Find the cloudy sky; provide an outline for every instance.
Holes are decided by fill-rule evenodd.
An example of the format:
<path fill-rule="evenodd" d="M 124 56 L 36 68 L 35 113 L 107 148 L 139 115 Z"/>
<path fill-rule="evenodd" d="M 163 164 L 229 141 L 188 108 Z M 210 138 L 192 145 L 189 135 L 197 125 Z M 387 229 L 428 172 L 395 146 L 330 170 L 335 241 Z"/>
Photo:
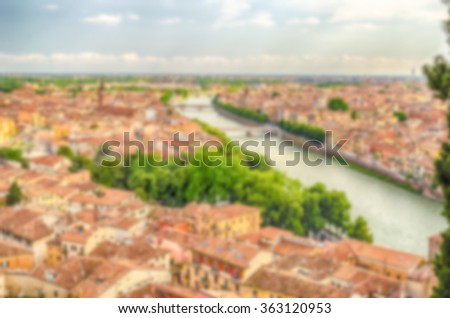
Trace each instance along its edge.
<path fill-rule="evenodd" d="M 446 15 L 445 7 L 437 0 L 98 0 L 82 1 L 64 0 L 47 2 L 40 0 L 0 0 L 0 72 L 115 72 L 142 73 L 243 73 L 266 74 L 369 74 L 408 75 L 437 53 L 446 53 L 445 38 L 440 26 Z"/>

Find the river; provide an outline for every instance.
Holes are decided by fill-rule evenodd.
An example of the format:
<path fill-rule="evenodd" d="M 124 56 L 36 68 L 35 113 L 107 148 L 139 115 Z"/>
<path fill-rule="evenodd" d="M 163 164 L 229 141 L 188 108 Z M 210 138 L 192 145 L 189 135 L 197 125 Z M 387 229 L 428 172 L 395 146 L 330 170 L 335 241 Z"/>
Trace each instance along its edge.
<path fill-rule="evenodd" d="M 285 149 L 284 154 L 280 153 L 279 148 L 273 146 L 270 151 L 270 157 L 275 163 L 275 168 L 286 173 L 289 177 L 299 179 L 306 187 L 320 182 L 330 189 L 335 189 L 344 191 L 352 205 L 351 213 L 353 217 L 360 215 L 366 219 L 374 235 L 374 243 L 387 247 L 406 251 L 426 256 L 428 249 L 428 237 L 442 231 L 446 226 L 446 221 L 441 214 L 442 204 L 396 186 L 353 170 L 336 162 L 331 165 L 308 166 L 302 162 L 293 166 L 286 165 L 287 161 L 293 159 L 295 152 L 303 152 L 300 148 L 293 146 Z M 234 140 L 241 142 L 248 140 L 261 141 L 264 136 L 246 137 L 244 132 L 237 129 L 244 127 L 241 123 L 231 120 L 215 111 L 213 107 L 195 107 L 194 105 L 210 105 L 210 101 L 207 97 L 190 98 L 186 103 L 193 105 L 185 109 L 177 109 L 184 115 L 191 118 L 196 118 L 222 130 Z M 281 140 L 275 137 L 271 137 L 279 144 Z M 262 146 L 258 149 L 262 152 Z"/>

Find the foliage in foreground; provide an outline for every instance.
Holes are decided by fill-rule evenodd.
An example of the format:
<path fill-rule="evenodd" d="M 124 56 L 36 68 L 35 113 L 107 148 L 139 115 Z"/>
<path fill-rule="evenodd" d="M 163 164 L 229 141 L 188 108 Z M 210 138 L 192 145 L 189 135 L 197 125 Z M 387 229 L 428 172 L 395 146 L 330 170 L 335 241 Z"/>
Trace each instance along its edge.
<path fill-rule="evenodd" d="M 440 253 L 434 261 L 434 269 L 438 282 L 437 286 L 434 288 L 433 297 L 446 298 L 450 298 L 450 229 L 448 229 L 442 234 L 443 242 L 441 246 Z M 428 82 L 430 88 L 435 91 L 437 97 L 448 102 L 450 95 L 450 65 L 447 59 L 441 56 L 435 57 L 434 64 L 424 66 L 424 74 L 426 75 Z M 444 210 L 443 214 L 450 224 L 450 144 L 444 141 L 439 157 L 435 163 L 437 180 L 443 190 L 444 196 Z M 445 30 L 450 36 L 450 19 L 445 24 Z M 450 111 L 447 116 L 448 125 L 450 129 Z M 448 0 L 443 2 L 450 8 Z"/>

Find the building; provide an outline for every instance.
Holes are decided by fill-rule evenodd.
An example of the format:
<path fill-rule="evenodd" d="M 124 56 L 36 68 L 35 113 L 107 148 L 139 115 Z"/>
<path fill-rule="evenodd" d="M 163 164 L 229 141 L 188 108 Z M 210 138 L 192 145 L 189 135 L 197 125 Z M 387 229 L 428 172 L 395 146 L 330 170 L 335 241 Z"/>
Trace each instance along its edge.
<path fill-rule="evenodd" d="M 21 207 L 15 207 L 13 208 L 0 208 L 0 242 L 14 244 L 20 247 L 31 250 L 33 253 L 33 260 L 35 264 L 39 265 L 46 259 L 47 243 L 51 238 L 53 232 L 51 227 L 53 222 L 44 219 L 44 218 L 40 213 Z"/>
<path fill-rule="evenodd" d="M 0 268 L 8 270 L 31 270 L 33 267 L 33 254 L 31 250 L 15 246 L 15 245 L 0 242 Z"/>
<path fill-rule="evenodd" d="M 406 281 L 411 274 L 425 263 L 424 257 L 401 251 L 398 251 L 375 245 L 363 242 L 352 240 L 345 240 L 335 243 L 330 243 L 325 251 L 328 255 L 332 255 L 335 259 L 347 262 L 355 265 L 396 279 L 402 281 Z"/>
<path fill-rule="evenodd" d="M 269 252 L 261 250 L 256 247 L 244 244 L 220 240 L 221 239 L 206 239 L 193 246 L 192 250 L 193 256 L 193 261 L 189 266 L 187 275 L 189 276 L 189 286 L 196 289 L 229 290 L 239 292 L 241 286 L 244 281 L 261 267 L 273 261 L 273 255 Z"/>
<path fill-rule="evenodd" d="M 350 292 L 344 289 L 340 289 L 330 285 L 324 285 L 317 282 L 267 268 L 262 268 L 250 277 L 245 283 L 244 292 L 244 296 L 248 297 L 271 298 L 277 297 L 288 298 L 339 298 L 350 297 Z"/>
<path fill-rule="evenodd" d="M 223 239 L 227 239 L 250 232 L 258 231 L 261 225 L 260 210 L 256 208 L 239 204 L 226 204 L 213 206 L 208 204 L 201 204 L 193 203 L 186 206 L 183 210 L 182 215 L 188 220 L 191 227 L 194 232 L 208 237 L 214 237 Z"/>
<path fill-rule="evenodd" d="M 8 117 L 0 117 L 0 144 L 2 144 L 9 140 L 16 135 L 17 131 L 16 124 L 14 120 Z"/>

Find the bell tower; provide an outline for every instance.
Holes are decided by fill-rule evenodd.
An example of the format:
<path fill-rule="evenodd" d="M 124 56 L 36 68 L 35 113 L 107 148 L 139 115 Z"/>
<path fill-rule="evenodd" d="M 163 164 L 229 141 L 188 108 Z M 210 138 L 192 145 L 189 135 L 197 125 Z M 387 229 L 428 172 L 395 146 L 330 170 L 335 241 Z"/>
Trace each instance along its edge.
<path fill-rule="evenodd" d="M 103 79 L 102 79 L 99 84 L 98 91 L 97 90 L 98 104 L 98 108 L 102 108 L 104 105 L 103 106 L 104 100 L 104 89 L 105 87 Z"/>

